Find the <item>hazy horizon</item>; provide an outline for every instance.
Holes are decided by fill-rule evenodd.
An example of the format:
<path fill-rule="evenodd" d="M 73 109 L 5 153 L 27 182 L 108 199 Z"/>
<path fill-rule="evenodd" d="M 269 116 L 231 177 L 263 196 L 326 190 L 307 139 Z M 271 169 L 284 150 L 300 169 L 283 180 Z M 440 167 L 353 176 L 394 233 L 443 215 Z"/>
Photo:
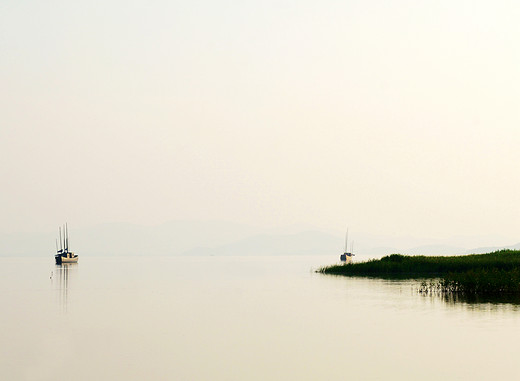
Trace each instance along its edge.
<path fill-rule="evenodd" d="M 2 178 L 0 233 L 48 232 L 67 221 L 73 226 L 83 227 L 115 222 L 152 226 L 173 220 L 224 221 L 261 227 L 312 226 L 325 231 L 343 232 L 347 227 L 373 236 L 425 238 L 444 243 L 455 237 L 490 237 L 483 245 L 519 243 L 520 181 L 515 174 L 520 156 L 519 69 L 520 8 L 514 2 L 382 1 L 219 2 L 109 1 L 102 4 L 83 1 L 69 3 L 6 0 L 0 15 L 0 99 L 4 107 L 0 117 L 0 174 Z"/>
<path fill-rule="evenodd" d="M 320 230 L 311 226 L 291 226 L 263 228 L 256 226 L 219 221 L 171 221 L 163 224 L 150 226 L 128 223 L 107 223 L 89 226 L 68 225 L 69 237 L 69 249 L 82 257 L 161 256 L 307 256 L 321 256 L 329 263 L 336 261 L 344 250 L 345 240 L 345 232 Z M 416 237 L 397 235 L 388 236 L 376 235 L 351 229 L 349 236 L 349 249 L 355 253 L 357 261 L 363 261 L 395 253 L 414 255 L 458 255 L 489 252 L 501 249 L 520 249 L 520 242 L 508 242 L 489 236 L 454 236 L 447 239 L 437 240 L 427 237 Z M 7 233 L 0 233 L 0 257 L 51 257 L 56 250 L 58 230 L 54 231 Z"/>

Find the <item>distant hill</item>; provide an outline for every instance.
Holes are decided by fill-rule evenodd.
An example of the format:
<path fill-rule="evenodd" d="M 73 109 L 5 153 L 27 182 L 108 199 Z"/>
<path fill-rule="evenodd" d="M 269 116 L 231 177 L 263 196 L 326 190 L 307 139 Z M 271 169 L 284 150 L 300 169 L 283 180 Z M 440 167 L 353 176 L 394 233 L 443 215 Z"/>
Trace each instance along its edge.
<path fill-rule="evenodd" d="M 344 240 L 344 232 L 326 232 L 303 226 L 293 226 L 278 228 L 265 228 L 223 221 L 173 221 L 155 226 L 144 226 L 126 223 L 109 223 L 80 229 L 69 224 L 70 238 L 70 249 L 81 255 L 96 256 L 157 256 L 190 255 L 326 255 L 336 259 L 343 250 Z M 444 245 L 417 245 L 407 249 L 402 248 L 406 242 L 419 242 L 417 239 L 386 238 L 377 236 L 358 234 L 350 234 L 357 241 L 354 250 L 359 261 L 365 258 L 375 258 L 394 253 L 417 255 L 453 255 L 491 252 L 501 248 L 520 249 L 520 243 L 512 246 L 482 247 L 469 250 L 458 246 Z M 57 228 L 52 232 L 0 234 L 0 256 L 6 257 L 35 256 L 52 256 L 55 252 L 55 240 L 58 233 Z"/>
<path fill-rule="evenodd" d="M 395 247 L 385 246 L 380 246 L 376 247 L 372 247 L 364 248 L 361 252 L 369 255 L 377 257 L 400 252 L 400 250 Z"/>
<path fill-rule="evenodd" d="M 228 244 L 210 247 L 199 247 L 188 250 L 183 254 L 190 255 L 290 255 L 339 255 L 340 251 L 338 248 L 338 237 L 333 235 L 317 231 L 307 231 L 294 234 L 278 234 L 280 235 L 268 234 L 256 235 Z"/>
<path fill-rule="evenodd" d="M 116 223 L 104 224 L 86 228 L 76 228 L 69 226 L 70 236 L 70 249 L 81 255 L 102 256 L 117 256 L 210 255 L 252 255 L 311 254 L 331 252 L 335 254 L 340 250 L 342 239 L 331 234 L 312 231 L 301 232 L 298 226 L 282 228 L 263 228 L 233 223 L 217 221 L 200 222 L 196 221 L 175 221 L 155 226 L 143 226 L 125 223 Z M 45 233 L 32 233 L 0 234 L 0 256 L 46 256 L 55 254 L 55 241 L 58 231 Z"/>
<path fill-rule="evenodd" d="M 5 257 L 36 256 L 40 256 L 49 255 L 49 253 L 55 253 L 55 237 L 46 233 L 21 233 L 5 234 L 0 234 L 0 256 Z"/>
<path fill-rule="evenodd" d="M 86 254 L 101 255 L 179 255 L 193 247 L 199 245 L 206 246 L 227 244 L 257 233 L 256 227 L 226 222 L 218 222 L 210 221 L 206 222 L 190 221 L 173 221 L 168 223 L 155 226 L 143 226 L 127 224 L 106 224 L 83 230 L 78 230 L 75 234 L 76 247 Z"/>
<path fill-rule="evenodd" d="M 520 243 L 517 243 L 517 244 L 509 246 L 501 246 L 485 247 L 481 247 L 465 251 L 465 254 L 479 254 L 488 253 L 503 249 L 518 250 L 520 250 Z"/>
<path fill-rule="evenodd" d="M 415 255 L 456 255 L 463 254 L 466 250 L 465 248 L 453 246 L 445 245 L 431 244 L 433 245 L 424 245 L 415 247 L 405 250 L 398 252 L 402 254 Z"/>

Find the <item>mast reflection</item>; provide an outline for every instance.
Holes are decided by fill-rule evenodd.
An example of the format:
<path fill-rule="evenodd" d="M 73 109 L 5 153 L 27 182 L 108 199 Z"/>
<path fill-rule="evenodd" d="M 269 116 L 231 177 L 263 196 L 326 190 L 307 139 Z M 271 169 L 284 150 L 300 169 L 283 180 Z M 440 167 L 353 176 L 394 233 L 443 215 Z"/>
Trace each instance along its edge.
<path fill-rule="evenodd" d="M 58 298 L 60 307 L 63 312 L 67 312 L 68 304 L 68 293 L 71 279 L 74 278 L 77 267 L 77 263 L 64 263 L 60 264 L 57 264 L 55 270 L 57 282 L 56 288 L 58 292 Z"/>

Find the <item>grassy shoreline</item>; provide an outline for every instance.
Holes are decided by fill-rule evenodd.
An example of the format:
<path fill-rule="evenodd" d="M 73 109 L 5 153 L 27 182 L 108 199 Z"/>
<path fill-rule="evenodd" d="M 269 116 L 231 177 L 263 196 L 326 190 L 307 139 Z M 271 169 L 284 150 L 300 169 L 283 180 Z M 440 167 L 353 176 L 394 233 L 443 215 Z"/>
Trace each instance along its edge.
<path fill-rule="evenodd" d="M 387 278 L 414 279 L 427 279 L 438 278 L 435 282 L 431 282 L 423 288 L 424 292 L 434 289 L 439 292 L 482 295 L 501 294 L 520 294 L 520 250 L 501 250 L 492 253 L 457 256 L 408 256 L 397 254 L 386 256 L 381 259 L 358 263 L 335 265 L 320 268 L 317 272 L 325 274 Z"/>

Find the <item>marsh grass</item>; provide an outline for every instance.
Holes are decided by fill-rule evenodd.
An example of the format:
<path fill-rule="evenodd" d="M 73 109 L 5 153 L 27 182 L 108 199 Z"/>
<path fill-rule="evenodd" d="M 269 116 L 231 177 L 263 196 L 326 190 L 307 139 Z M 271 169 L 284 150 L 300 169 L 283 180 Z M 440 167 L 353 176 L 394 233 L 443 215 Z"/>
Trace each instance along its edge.
<path fill-rule="evenodd" d="M 492 253 L 457 256 L 408 256 L 397 254 L 386 256 L 378 260 L 372 260 L 365 262 L 324 267 L 317 271 L 321 273 L 338 275 L 408 279 L 423 279 L 419 288 L 420 293 L 435 293 L 477 295 L 508 294 L 520 294 L 520 250 L 501 250 Z"/>

